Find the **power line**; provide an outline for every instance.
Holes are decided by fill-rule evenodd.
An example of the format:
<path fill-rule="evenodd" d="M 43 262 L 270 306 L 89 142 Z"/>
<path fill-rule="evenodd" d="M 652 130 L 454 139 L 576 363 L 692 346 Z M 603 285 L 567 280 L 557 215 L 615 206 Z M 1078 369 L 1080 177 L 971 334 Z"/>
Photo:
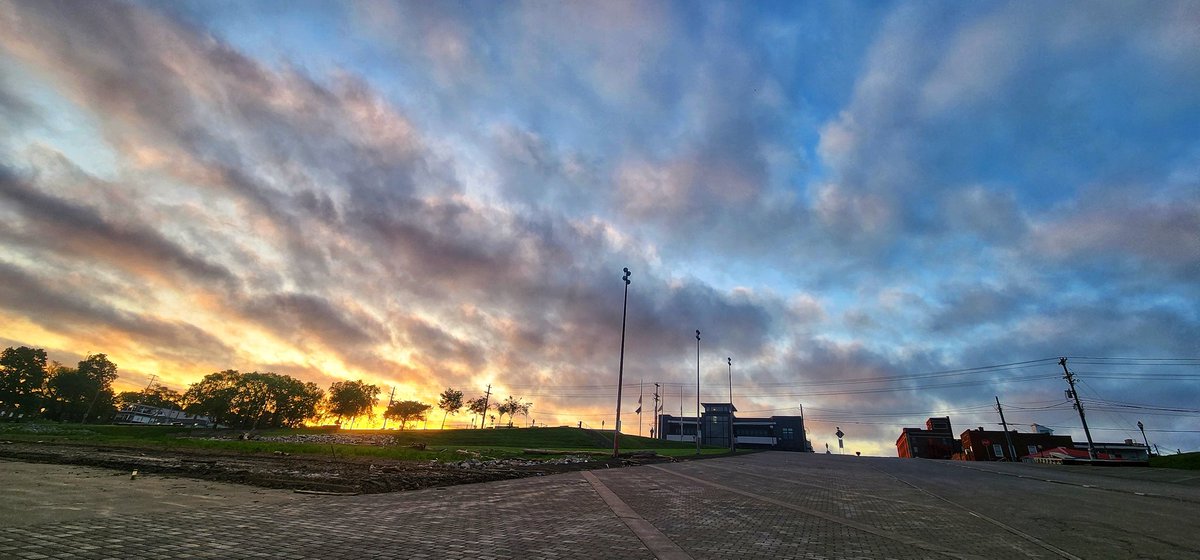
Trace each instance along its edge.
<path fill-rule="evenodd" d="M 1166 433 L 1200 433 L 1200 430 L 1176 430 L 1154 429 L 1146 428 L 1145 432 Z M 1107 431 L 1128 431 L 1128 428 L 1104 427 L 1090 427 L 1094 430 Z M 1073 429 L 1073 426 L 1049 425 L 1045 425 L 1045 427 L 1063 429 Z"/>

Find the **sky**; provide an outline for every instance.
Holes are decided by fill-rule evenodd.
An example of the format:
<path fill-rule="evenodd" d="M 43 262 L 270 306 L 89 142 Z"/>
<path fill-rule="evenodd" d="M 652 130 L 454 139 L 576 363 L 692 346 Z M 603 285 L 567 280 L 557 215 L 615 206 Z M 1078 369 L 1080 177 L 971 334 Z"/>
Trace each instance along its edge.
<path fill-rule="evenodd" d="M 655 382 L 670 414 L 693 414 L 698 369 L 703 402 L 734 401 L 742 417 L 805 414 L 810 441 L 821 452 L 841 426 L 848 451 L 894 456 L 899 429 L 949 414 L 955 430 L 997 426 L 996 397 L 1016 430 L 1038 423 L 1084 440 L 1057 358 L 1067 357 L 1097 441 L 1141 440 L 1137 420 L 1163 452 L 1200 449 L 1200 3 L 716 2 L 76 2 L 0 0 L 0 346 L 32 345 L 65 364 L 102 351 L 120 366 L 119 390 L 142 388 L 152 379 L 176 390 L 219 370 L 273 371 L 320 384 L 360 379 L 432 404 L 445 386 L 533 402 L 528 423 L 612 428 L 622 339 L 623 267 L 631 269 L 624 349 L 623 432 L 649 434 Z"/>

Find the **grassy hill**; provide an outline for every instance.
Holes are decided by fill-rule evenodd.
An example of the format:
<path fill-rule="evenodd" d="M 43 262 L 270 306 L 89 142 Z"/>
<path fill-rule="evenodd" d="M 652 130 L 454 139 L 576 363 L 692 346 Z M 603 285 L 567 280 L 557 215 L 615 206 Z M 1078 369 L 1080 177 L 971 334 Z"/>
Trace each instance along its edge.
<path fill-rule="evenodd" d="M 163 449 L 189 449 L 239 453 L 272 453 L 373 456 L 404 460 L 461 459 L 464 455 L 492 457 L 530 456 L 525 449 L 606 453 L 612 450 L 612 431 L 605 431 L 564 427 L 469 430 L 375 430 L 339 431 L 326 428 L 308 428 L 258 431 L 252 440 L 236 440 L 243 430 L 202 430 L 173 426 L 90 425 L 38 423 L 0 425 L 0 437 L 15 441 L 141 447 Z M 694 444 L 664 441 L 622 434 L 620 438 L 621 452 L 652 450 L 661 455 L 687 456 L 696 454 Z M 703 448 L 703 454 L 722 454 L 725 448 Z"/>
<path fill-rule="evenodd" d="M 1200 451 L 1180 454 L 1164 456 L 1151 457 L 1151 467 L 1157 467 L 1194 470 L 1200 470 Z"/>

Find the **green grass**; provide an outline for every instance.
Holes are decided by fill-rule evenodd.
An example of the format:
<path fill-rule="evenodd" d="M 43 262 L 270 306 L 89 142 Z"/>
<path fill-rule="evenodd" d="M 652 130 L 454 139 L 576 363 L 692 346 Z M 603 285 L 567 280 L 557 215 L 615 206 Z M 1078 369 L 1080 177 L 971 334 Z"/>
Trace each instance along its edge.
<path fill-rule="evenodd" d="M 1200 470 L 1200 452 L 1191 452 L 1173 455 L 1151 457 L 1150 463 L 1152 467 L 1157 467 L 1181 469 L 1196 470 Z"/>
<path fill-rule="evenodd" d="M 309 428 L 257 431 L 260 437 L 332 433 L 386 435 L 394 438 L 394 445 L 364 445 L 224 439 L 205 439 L 217 434 L 213 431 L 170 426 L 87 425 L 44 423 L 0 424 L 0 438 L 16 441 L 32 441 L 177 449 L 209 450 L 226 453 L 269 454 L 279 452 L 297 455 L 352 456 L 377 457 L 400 460 L 435 460 L 450 461 L 474 458 L 539 457 L 523 453 L 526 448 L 562 451 L 609 452 L 612 448 L 612 432 L 564 427 L 546 428 L 467 430 L 406 430 L 337 432 L 328 428 Z M 622 434 L 620 441 L 621 452 L 652 450 L 661 455 L 684 457 L 695 455 L 695 444 L 665 441 Z M 707 447 L 702 449 L 704 456 L 726 453 L 724 448 Z M 413 444 L 424 444 L 425 449 L 415 449 Z M 240 432 L 225 430 L 220 435 Z"/>

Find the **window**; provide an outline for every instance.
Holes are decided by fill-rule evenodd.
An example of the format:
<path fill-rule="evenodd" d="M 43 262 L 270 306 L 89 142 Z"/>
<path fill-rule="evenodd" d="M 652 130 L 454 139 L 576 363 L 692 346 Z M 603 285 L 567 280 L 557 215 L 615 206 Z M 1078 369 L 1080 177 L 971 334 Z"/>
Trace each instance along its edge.
<path fill-rule="evenodd" d="M 794 429 L 790 427 L 783 427 L 781 431 L 782 439 L 790 441 L 794 438 Z"/>
<path fill-rule="evenodd" d="M 993 444 L 993 450 L 995 457 L 999 458 L 1003 458 L 1005 455 L 1003 450 L 1003 446 L 1000 444 Z"/>
<path fill-rule="evenodd" d="M 1028 454 L 1031 455 L 1035 454 L 1038 452 L 1037 447 L 1038 446 L 1032 445 L 1028 445 L 1027 448 Z"/>

